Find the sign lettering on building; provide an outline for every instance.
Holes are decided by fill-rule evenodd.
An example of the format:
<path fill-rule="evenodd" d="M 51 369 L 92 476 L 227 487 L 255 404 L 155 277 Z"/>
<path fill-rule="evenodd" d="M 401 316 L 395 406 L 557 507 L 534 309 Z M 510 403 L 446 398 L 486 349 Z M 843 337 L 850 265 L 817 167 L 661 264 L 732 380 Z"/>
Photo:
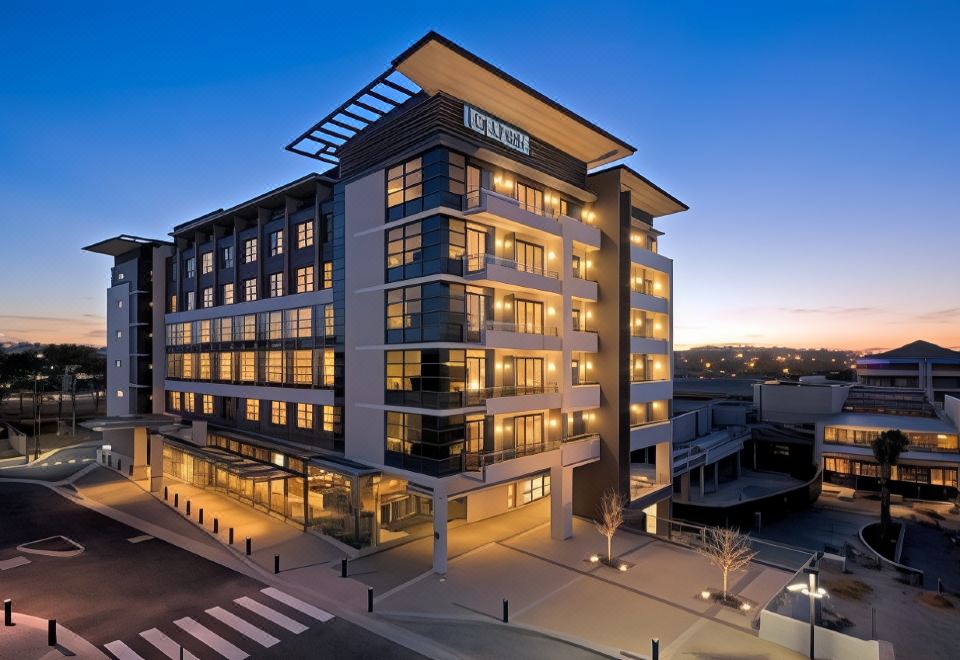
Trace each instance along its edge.
<path fill-rule="evenodd" d="M 464 125 L 473 130 L 501 143 L 508 147 L 529 156 L 529 136 L 515 128 L 467 104 L 464 104 Z"/>

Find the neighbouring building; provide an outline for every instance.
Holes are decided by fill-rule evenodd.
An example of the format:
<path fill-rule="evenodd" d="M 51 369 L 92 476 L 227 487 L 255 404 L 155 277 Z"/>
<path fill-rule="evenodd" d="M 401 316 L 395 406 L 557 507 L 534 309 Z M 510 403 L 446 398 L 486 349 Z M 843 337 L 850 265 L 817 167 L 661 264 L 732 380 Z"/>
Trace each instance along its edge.
<path fill-rule="evenodd" d="M 141 331 L 152 334 L 153 389 L 133 407 L 109 414 L 165 415 L 166 426 L 151 422 L 147 460 L 157 488 L 158 472 L 233 496 L 303 527 L 364 550 L 432 533 L 435 571 L 445 573 L 448 522 L 470 523 L 548 498 L 552 536 L 570 537 L 573 513 L 593 516 L 602 492 L 612 487 L 637 507 L 666 518 L 672 489 L 672 260 L 658 252 L 657 219 L 688 207 L 619 161 L 635 153 L 633 147 L 432 31 L 393 61 L 391 67 L 288 145 L 288 150 L 331 165 L 323 174 L 312 174 L 244 202 L 173 227 L 171 243 L 152 241 L 152 323 Z M 124 260 L 127 249 L 145 251 L 123 236 L 88 248 Z M 112 351 L 128 351 L 119 336 L 109 336 Z M 110 370 L 111 389 L 128 376 Z M 643 473 L 646 484 L 631 489 L 632 475 Z"/>
<path fill-rule="evenodd" d="M 867 355 L 857 359 L 856 368 L 858 380 L 861 384 L 880 387 L 911 388 L 922 390 L 929 401 L 939 408 L 943 408 L 945 395 L 960 397 L 960 352 L 938 346 L 929 342 L 919 340 L 889 351 Z"/>

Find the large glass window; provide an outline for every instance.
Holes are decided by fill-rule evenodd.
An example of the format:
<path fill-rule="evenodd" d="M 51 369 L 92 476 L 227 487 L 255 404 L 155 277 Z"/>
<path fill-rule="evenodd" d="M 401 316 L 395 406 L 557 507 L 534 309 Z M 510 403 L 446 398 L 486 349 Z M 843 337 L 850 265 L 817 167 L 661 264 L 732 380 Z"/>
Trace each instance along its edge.
<path fill-rule="evenodd" d="M 297 248 L 301 249 L 312 246 L 314 242 L 314 226 L 313 219 L 296 225 Z"/>
<path fill-rule="evenodd" d="M 233 304 L 235 302 L 234 295 L 234 283 L 225 283 L 222 288 L 222 304 L 227 305 Z"/>
<path fill-rule="evenodd" d="M 535 334 L 543 334 L 543 316 L 544 312 L 543 303 L 535 301 L 519 299 L 514 299 L 514 319 L 516 332 L 520 333 Z"/>
<path fill-rule="evenodd" d="M 466 224 L 461 220 L 439 216 L 434 216 L 424 220 L 393 228 L 388 232 L 386 261 L 388 281 L 395 281 L 433 274 L 446 273 L 458 275 L 462 274 L 462 258 L 466 250 Z"/>
<path fill-rule="evenodd" d="M 280 426 L 285 426 L 287 423 L 287 403 L 285 402 L 271 401 L 271 423 Z"/>
<path fill-rule="evenodd" d="M 222 248 L 221 253 L 221 267 L 224 269 L 228 269 L 234 267 L 234 247 L 231 245 Z"/>
<path fill-rule="evenodd" d="M 207 274 L 213 272 L 213 252 L 211 251 L 201 253 L 201 274 Z"/>
<path fill-rule="evenodd" d="M 244 290 L 244 300 L 248 302 L 257 300 L 257 278 L 250 278 L 243 281 Z"/>
<path fill-rule="evenodd" d="M 517 181 L 515 195 L 522 209 L 541 215 L 543 214 L 543 191 Z"/>
<path fill-rule="evenodd" d="M 257 238 L 251 238 L 243 241 L 244 255 L 244 263 L 252 263 L 257 261 L 257 254 L 258 242 Z"/>
<path fill-rule="evenodd" d="M 296 426 L 300 429 L 313 429 L 314 425 L 313 412 L 313 405 L 310 404 L 296 403 Z"/>
<path fill-rule="evenodd" d="M 273 273 L 269 275 L 269 297 L 278 297 L 283 296 L 284 291 L 283 282 L 283 275 L 282 271 L 277 273 Z"/>
<path fill-rule="evenodd" d="M 196 277 L 196 261 L 194 257 L 187 257 L 184 262 L 184 266 L 185 277 L 189 279 Z"/>
<path fill-rule="evenodd" d="M 387 206 L 390 208 L 419 199 L 422 195 L 422 158 L 417 157 L 390 168 L 387 175 Z"/>
<path fill-rule="evenodd" d="M 314 290 L 314 268 L 312 265 L 296 269 L 296 293 L 306 293 Z"/>
<path fill-rule="evenodd" d="M 248 421 L 252 421 L 256 422 L 260 420 L 260 401 L 257 399 L 245 399 L 245 419 Z"/>
<path fill-rule="evenodd" d="M 283 254 L 284 244 L 282 229 L 269 233 L 270 256 L 277 256 Z"/>
<path fill-rule="evenodd" d="M 515 241 L 515 258 L 518 270 L 542 274 L 544 265 L 544 247 L 519 239 Z"/>
<path fill-rule="evenodd" d="M 219 355 L 219 380 L 228 382 L 233 380 L 233 354 L 229 352 L 221 352 Z"/>
<path fill-rule="evenodd" d="M 544 441 L 543 432 L 543 413 L 538 414 L 517 416 L 512 419 L 514 442 L 518 455 L 541 448 Z"/>
<path fill-rule="evenodd" d="M 458 284 L 443 282 L 432 282 L 419 286 L 407 287 L 389 290 L 386 294 L 386 343 L 396 343 L 430 341 L 464 341 L 465 307 L 465 286 Z"/>

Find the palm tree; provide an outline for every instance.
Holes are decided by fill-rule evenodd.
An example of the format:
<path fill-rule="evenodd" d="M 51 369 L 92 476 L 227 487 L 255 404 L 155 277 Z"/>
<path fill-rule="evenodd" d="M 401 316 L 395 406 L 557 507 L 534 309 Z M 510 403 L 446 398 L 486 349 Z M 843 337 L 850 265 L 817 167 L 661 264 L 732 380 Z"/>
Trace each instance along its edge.
<path fill-rule="evenodd" d="M 870 443 L 875 459 L 879 465 L 879 478 L 881 494 L 881 539 L 888 540 L 891 523 L 889 481 L 891 476 L 892 466 L 896 465 L 900 455 L 910 443 L 906 435 L 899 430 L 892 429 L 882 432 Z"/>

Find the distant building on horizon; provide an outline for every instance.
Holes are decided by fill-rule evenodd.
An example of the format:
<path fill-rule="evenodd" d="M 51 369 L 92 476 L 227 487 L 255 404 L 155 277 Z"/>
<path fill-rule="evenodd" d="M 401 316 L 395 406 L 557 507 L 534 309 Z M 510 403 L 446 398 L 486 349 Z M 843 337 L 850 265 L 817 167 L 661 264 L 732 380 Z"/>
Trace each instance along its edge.
<path fill-rule="evenodd" d="M 856 370 L 859 384 L 881 387 L 914 388 L 923 390 L 927 398 L 935 405 L 942 409 L 945 395 L 960 397 L 960 351 L 956 351 L 922 340 L 918 340 L 895 349 L 880 353 L 863 356 L 857 360 Z"/>

